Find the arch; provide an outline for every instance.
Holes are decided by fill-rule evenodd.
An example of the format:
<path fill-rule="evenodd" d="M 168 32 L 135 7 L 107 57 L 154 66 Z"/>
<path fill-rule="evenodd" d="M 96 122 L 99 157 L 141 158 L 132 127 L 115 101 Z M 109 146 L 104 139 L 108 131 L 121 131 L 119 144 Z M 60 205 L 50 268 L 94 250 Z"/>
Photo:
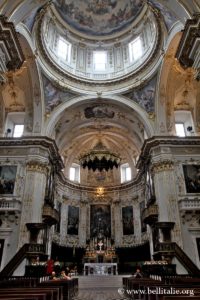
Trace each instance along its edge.
<path fill-rule="evenodd" d="M 21 24 L 17 26 L 17 30 L 19 31 L 20 35 L 20 42 L 23 46 L 23 49 L 25 49 L 26 65 L 29 72 L 30 80 L 31 84 L 30 89 L 32 94 L 33 118 L 33 127 L 32 134 L 39 135 L 42 133 L 43 124 L 44 108 L 44 96 L 42 92 L 44 90 L 40 87 L 42 86 L 42 82 L 40 73 L 35 54 L 35 48 L 33 43 L 31 39 L 30 33 L 27 30 L 23 24 Z"/>
<path fill-rule="evenodd" d="M 144 125 L 147 136 L 149 137 L 153 136 L 154 132 L 154 129 L 153 122 L 150 121 L 149 116 L 138 104 L 124 96 L 112 95 L 113 96 L 104 95 L 100 99 L 100 101 L 105 99 L 108 100 L 113 100 L 119 103 L 121 103 L 133 109 L 138 115 Z M 74 105 L 74 104 L 81 103 L 86 100 L 96 100 L 97 98 L 96 96 L 92 96 L 86 95 L 88 96 L 82 96 L 74 98 L 60 105 L 54 110 L 50 116 L 51 117 L 47 120 L 45 125 L 43 134 L 47 135 L 48 136 L 52 136 L 53 134 L 54 128 L 59 119 L 60 114 L 66 109 Z"/>

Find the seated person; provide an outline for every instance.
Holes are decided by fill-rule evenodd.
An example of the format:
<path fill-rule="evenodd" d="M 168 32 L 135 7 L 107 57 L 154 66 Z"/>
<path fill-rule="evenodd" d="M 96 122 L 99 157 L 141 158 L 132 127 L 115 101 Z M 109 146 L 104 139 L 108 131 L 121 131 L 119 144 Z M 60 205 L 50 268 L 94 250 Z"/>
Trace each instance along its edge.
<path fill-rule="evenodd" d="M 137 268 L 135 273 L 133 275 L 134 278 L 142 278 L 143 276 L 139 268 Z"/>
<path fill-rule="evenodd" d="M 71 277 L 67 276 L 64 270 L 62 270 L 60 275 L 60 279 L 64 279 L 71 280 Z"/>
<path fill-rule="evenodd" d="M 53 271 L 51 274 L 51 275 L 50 279 L 53 280 L 58 280 L 58 277 L 56 277 L 56 273 Z"/>

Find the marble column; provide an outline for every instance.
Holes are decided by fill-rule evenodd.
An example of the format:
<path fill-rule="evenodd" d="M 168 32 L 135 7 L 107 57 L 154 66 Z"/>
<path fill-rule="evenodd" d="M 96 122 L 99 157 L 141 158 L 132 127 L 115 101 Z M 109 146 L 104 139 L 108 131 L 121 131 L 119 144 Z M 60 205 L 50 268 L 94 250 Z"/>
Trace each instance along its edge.
<path fill-rule="evenodd" d="M 80 208 L 80 213 L 79 230 L 79 244 L 83 246 L 86 246 L 87 230 L 86 231 L 87 225 L 87 203 L 83 202 L 82 201 Z"/>
<path fill-rule="evenodd" d="M 159 211 L 158 222 L 174 222 L 175 224 L 174 231 L 177 233 L 173 235 L 173 241 L 177 242 L 181 246 L 182 242 L 181 241 L 180 226 L 180 222 L 178 205 L 177 190 L 174 169 L 174 162 L 170 159 L 165 159 L 155 163 L 152 166 L 152 170 L 154 174 L 154 180 L 156 199 Z"/>
<path fill-rule="evenodd" d="M 121 244 L 122 242 L 122 223 L 121 210 L 121 206 L 119 205 L 119 201 L 115 201 L 113 204 L 113 212 L 115 213 L 113 213 L 115 217 L 114 224 L 114 233 L 115 245 L 117 246 Z"/>
<path fill-rule="evenodd" d="M 26 176 L 25 183 L 24 194 L 22 202 L 22 209 L 20 229 L 19 240 L 19 247 L 25 243 L 29 242 L 30 232 L 28 232 L 26 225 L 28 223 L 42 223 L 42 211 L 44 203 L 45 192 L 47 176 L 47 171 L 48 167 L 45 163 L 38 161 L 29 161 L 26 166 Z"/>

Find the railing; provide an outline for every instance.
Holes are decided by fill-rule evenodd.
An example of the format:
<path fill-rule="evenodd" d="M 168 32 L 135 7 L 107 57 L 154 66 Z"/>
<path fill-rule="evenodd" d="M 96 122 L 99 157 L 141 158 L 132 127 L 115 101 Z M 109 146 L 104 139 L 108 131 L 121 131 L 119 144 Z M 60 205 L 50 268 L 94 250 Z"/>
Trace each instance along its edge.
<path fill-rule="evenodd" d="M 18 251 L 14 256 L 4 268 L 0 273 L 0 277 L 5 276 L 10 276 L 15 270 L 23 260 L 23 259 L 27 257 L 41 255 L 41 254 L 45 254 L 45 246 L 42 244 L 24 244 Z"/>
<path fill-rule="evenodd" d="M 184 211 L 196 210 L 200 210 L 200 203 L 199 198 L 194 198 L 192 199 L 187 198 L 179 200 L 179 207 L 181 211 L 186 210 Z"/>
<path fill-rule="evenodd" d="M 11 197 L 1 197 L 0 200 L 0 212 L 2 211 L 6 211 L 10 212 L 17 211 L 21 211 L 21 201 L 15 198 Z"/>
<path fill-rule="evenodd" d="M 165 242 L 161 243 L 158 243 L 158 252 L 162 254 L 163 255 L 167 255 L 174 256 L 179 260 L 188 272 L 188 273 L 196 276 L 200 276 L 200 271 L 190 258 L 187 255 L 175 242 Z"/>

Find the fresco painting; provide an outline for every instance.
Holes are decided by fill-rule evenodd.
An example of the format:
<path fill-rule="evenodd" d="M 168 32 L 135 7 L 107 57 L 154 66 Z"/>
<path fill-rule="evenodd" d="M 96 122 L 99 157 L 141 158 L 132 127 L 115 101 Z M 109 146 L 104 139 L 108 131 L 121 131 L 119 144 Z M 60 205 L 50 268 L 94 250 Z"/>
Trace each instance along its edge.
<path fill-rule="evenodd" d="M 155 95 L 157 80 L 157 75 L 156 75 L 145 85 L 142 87 L 134 90 L 124 95 L 127 97 L 131 99 L 137 103 L 144 109 L 149 113 L 154 112 L 155 108 Z"/>
<path fill-rule="evenodd" d="M 109 0 L 87 0 L 83 1 L 79 0 L 75 1 L 71 0 L 59 0 L 54 2 L 56 7 L 59 12 L 64 20 L 70 25 L 74 27 L 75 29 L 80 31 L 89 35 L 108 35 L 116 32 L 123 29 L 133 21 L 137 16 L 142 9 L 144 4 L 144 0 L 129 0 L 125 1 Z"/>

